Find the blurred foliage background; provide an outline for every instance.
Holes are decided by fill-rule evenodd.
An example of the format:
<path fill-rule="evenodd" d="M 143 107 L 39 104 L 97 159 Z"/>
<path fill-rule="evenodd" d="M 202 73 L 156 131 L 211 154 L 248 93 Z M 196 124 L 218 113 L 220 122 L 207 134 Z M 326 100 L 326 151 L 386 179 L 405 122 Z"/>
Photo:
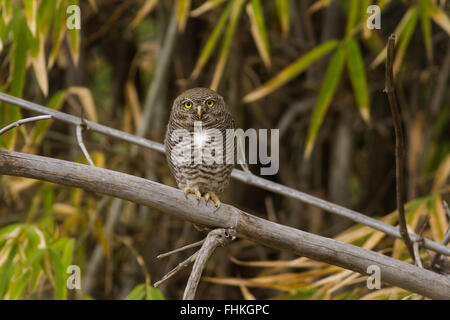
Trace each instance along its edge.
<path fill-rule="evenodd" d="M 450 143 L 449 71 L 450 67 L 450 4 L 445 0 L 163 0 L 53 0 L 0 0 L 0 91 L 128 132 L 162 142 L 172 101 L 182 90 L 198 86 L 211 87 L 224 96 L 240 128 L 280 128 L 280 170 L 273 180 L 396 225 L 394 139 L 391 115 L 384 90 L 385 39 L 394 31 L 397 36 L 396 76 L 399 102 L 407 135 L 407 219 L 412 230 L 430 217 L 423 235 L 440 243 L 450 221 L 441 202 L 449 199 Z M 180 299 L 190 271 L 181 272 L 157 289 L 150 286 L 191 253 L 184 252 L 161 261 L 155 259 L 158 254 L 201 239 L 202 235 L 189 224 L 148 208 L 75 189 L 27 179 L 2 176 L 0 180 L 0 299 L 125 299 Z M 224 299 L 274 298 L 279 299 L 416 299 L 416 295 L 383 283 L 382 290 L 369 291 L 366 286 L 367 276 L 259 246 L 244 240 L 237 240 L 228 247 L 218 250 L 209 262 L 197 294 L 197 298 Z M 399 259 L 411 261 L 401 241 L 298 202 L 233 181 L 222 199 L 247 211 L 277 222 L 381 252 Z M 170 185 L 175 185 L 162 155 L 150 150 L 143 150 L 95 133 L 84 132 L 85 143 L 96 165 L 141 176 Z M 17 128 L 0 137 L 0 147 L 85 163 L 75 137 L 75 129 L 56 121 L 46 120 Z M 30 114 L 14 106 L 0 103 L 0 128 Z M 66 290 L 67 267 L 72 264 L 81 266 L 82 290 Z M 381 29 L 368 30 L 366 22 L 371 15 L 366 9 L 374 3 L 381 8 Z M 69 29 L 68 24 L 77 12 L 67 10 L 72 4 L 80 7 L 81 29 Z M 428 262 L 429 253 L 421 249 L 421 257 Z M 250 170 L 260 172 L 253 164 Z"/>

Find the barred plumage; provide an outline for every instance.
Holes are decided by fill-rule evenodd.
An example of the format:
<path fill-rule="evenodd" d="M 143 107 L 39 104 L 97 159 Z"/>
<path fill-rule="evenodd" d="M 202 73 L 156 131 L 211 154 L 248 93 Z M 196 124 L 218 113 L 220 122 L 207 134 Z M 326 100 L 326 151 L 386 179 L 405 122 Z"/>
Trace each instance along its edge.
<path fill-rule="evenodd" d="M 234 162 L 234 142 L 233 137 L 226 139 L 227 129 L 234 129 L 234 121 L 226 106 L 224 99 L 214 91 L 206 88 L 195 88 L 186 91 L 176 98 L 173 104 L 166 133 L 165 143 L 167 160 L 171 171 L 174 176 L 179 188 L 186 192 L 195 194 L 198 200 L 202 194 L 207 201 L 211 198 L 217 207 L 220 203 L 217 197 L 228 185 L 233 163 L 227 162 L 227 150 L 229 150 Z M 198 131 L 200 124 L 202 130 Z"/>

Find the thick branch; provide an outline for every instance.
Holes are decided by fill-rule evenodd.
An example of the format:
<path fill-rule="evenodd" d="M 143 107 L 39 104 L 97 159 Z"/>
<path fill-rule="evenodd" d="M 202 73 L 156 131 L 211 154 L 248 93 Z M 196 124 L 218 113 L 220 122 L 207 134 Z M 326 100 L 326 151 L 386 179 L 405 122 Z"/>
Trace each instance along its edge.
<path fill-rule="evenodd" d="M 381 271 L 381 280 L 391 284 L 433 299 L 450 299 L 450 278 L 383 255 L 352 245 L 305 232 L 291 227 L 281 225 L 249 214 L 234 207 L 222 204 L 217 210 L 212 203 L 206 204 L 203 200 L 199 203 L 190 196 L 187 200 L 183 191 L 135 176 L 81 164 L 39 156 L 26 154 L 0 149 L 0 174 L 25 177 L 47 181 L 63 185 L 82 188 L 88 191 L 104 194 L 152 207 L 198 225 L 208 226 L 214 228 L 235 228 L 238 236 L 266 246 L 282 250 L 365 274 L 369 265 L 377 265 Z"/>
<path fill-rule="evenodd" d="M 375 229 L 383 232 L 393 237 L 401 239 L 402 237 L 398 229 L 381 221 L 377 220 L 355 211 L 329 202 L 324 200 L 274 182 L 240 170 L 234 169 L 231 174 L 232 178 L 247 184 L 257 187 L 285 196 L 292 198 L 316 207 L 328 212 L 347 218 L 357 223 L 363 224 Z M 88 120 L 84 120 L 87 129 L 140 146 L 154 150 L 163 153 L 165 152 L 164 145 L 147 139 L 123 132 Z M 76 126 L 81 124 L 80 118 L 55 110 L 0 92 L 0 100 L 34 112 L 51 115 L 53 118 Z M 440 244 L 428 239 L 424 239 L 424 247 L 435 251 L 445 255 L 450 256 L 450 249 Z M 421 238 L 415 234 L 410 234 L 410 238 L 414 241 L 418 241 Z"/>
<path fill-rule="evenodd" d="M 388 97 L 390 107 L 393 118 L 396 141 L 395 148 L 396 178 L 396 194 L 398 214 L 399 220 L 400 232 L 411 257 L 415 260 L 415 256 L 413 246 L 407 230 L 407 224 L 405 216 L 404 205 L 405 201 L 404 196 L 404 167 L 405 163 L 404 148 L 404 137 L 400 112 L 395 92 L 395 86 L 393 69 L 395 50 L 395 34 L 392 34 L 389 38 L 387 48 L 386 73 L 386 84 L 385 91 Z"/>
<path fill-rule="evenodd" d="M 193 268 L 184 292 L 183 300 L 193 300 L 200 280 L 201 275 L 206 264 L 208 260 L 214 251 L 217 247 L 226 245 L 228 242 L 234 238 L 234 229 L 231 229 L 233 233 L 230 237 L 229 230 L 221 228 L 213 230 L 209 232 L 202 246 L 198 252 Z"/>

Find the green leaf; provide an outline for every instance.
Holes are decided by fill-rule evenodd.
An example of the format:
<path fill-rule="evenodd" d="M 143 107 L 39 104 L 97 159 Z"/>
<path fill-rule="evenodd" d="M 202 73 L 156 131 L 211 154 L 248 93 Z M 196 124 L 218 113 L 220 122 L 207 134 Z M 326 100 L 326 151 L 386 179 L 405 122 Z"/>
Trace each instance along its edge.
<path fill-rule="evenodd" d="M 66 269 L 72 264 L 74 249 L 75 244 L 75 240 L 73 239 L 68 239 L 68 240 L 65 245 L 63 250 L 62 261 L 64 268 L 64 270 L 68 270 Z"/>
<path fill-rule="evenodd" d="M 397 37 L 399 40 L 402 36 L 408 23 L 410 23 L 411 19 L 414 19 L 414 15 L 417 19 L 417 7 L 415 6 L 411 6 L 403 16 L 401 20 L 397 26 L 394 32 L 394 33 Z M 370 66 L 371 68 L 375 68 L 380 64 L 386 59 L 387 50 L 386 45 L 380 52 L 373 62 L 372 62 Z"/>
<path fill-rule="evenodd" d="M 351 1 L 353 0 L 349 1 L 350 6 L 347 19 L 346 34 L 346 36 L 350 36 L 356 23 L 358 16 L 358 14 L 359 0 L 355 1 Z"/>
<path fill-rule="evenodd" d="M 262 86 L 247 94 L 243 99 L 243 103 L 248 103 L 253 102 L 267 95 L 299 75 L 309 67 L 313 63 L 330 52 L 332 50 L 340 43 L 336 40 L 330 40 L 316 47 L 298 59 L 293 63 L 284 69 L 277 75 Z"/>
<path fill-rule="evenodd" d="M 419 5 L 420 10 L 421 24 L 423 36 L 424 41 L 428 60 L 431 61 L 433 53 L 432 52 L 432 34 L 431 23 L 429 15 L 429 4 L 428 0 L 420 0 Z"/>
<path fill-rule="evenodd" d="M 162 294 L 157 288 L 147 285 L 146 286 L 146 300 L 164 300 L 164 298 Z"/>
<path fill-rule="evenodd" d="M 14 272 L 15 266 L 13 263 L 13 260 L 17 253 L 18 249 L 18 245 L 16 244 L 15 243 L 9 252 L 8 257 L 6 261 L 3 266 L 0 267 L 0 299 L 3 299 L 6 294 L 7 293 L 10 280 Z"/>
<path fill-rule="evenodd" d="M 429 12 L 430 16 L 435 22 L 437 24 L 449 35 L 450 35 L 450 19 L 446 13 L 440 8 L 438 6 L 435 6 L 431 7 Z"/>
<path fill-rule="evenodd" d="M 32 275 L 32 271 L 31 270 L 27 270 L 27 271 L 23 273 L 18 277 L 16 281 L 12 282 L 11 286 L 10 287 L 10 297 L 8 297 L 12 300 L 21 299 L 22 297 L 23 292 L 28 282 Z"/>
<path fill-rule="evenodd" d="M 349 38 L 347 42 L 347 52 L 348 56 L 347 63 L 350 78 L 357 103 L 362 117 L 367 123 L 370 121 L 369 102 L 369 95 L 366 74 L 364 66 L 363 58 L 361 52 L 358 42 L 352 38 Z"/>
<path fill-rule="evenodd" d="M 69 42 L 71 50 L 70 51 L 75 65 L 77 66 L 78 64 L 79 59 L 80 39 L 80 30 L 76 28 L 74 28 L 67 30 L 67 31 L 69 39 Z M 74 5 L 78 5 L 78 0 L 69 0 L 68 2 L 68 6 Z M 63 5 L 63 9 L 65 10 L 66 9 Z M 66 19 L 64 19 L 65 23 Z"/>
<path fill-rule="evenodd" d="M 23 16 L 16 21 L 13 32 L 13 45 L 14 43 L 12 54 L 12 79 L 10 91 L 11 95 L 18 97 L 22 97 L 23 90 L 26 71 L 27 53 L 28 50 L 26 41 L 23 40 L 27 38 L 27 30 L 26 21 Z M 10 119 L 15 121 L 19 119 Z"/>
<path fill-rule="evenodd" d="M 43 35 L 46 35 L 50 28 L 52 19 L 54 18 L 57 7 L 58 2 L 54 1 L 42 1 L 38 11 L 37 20 L 37 25 L 39 33 Z"/>
<path fill-rule="evenodd" d="M 307 159 L 310 155 L 319 129 L 333 97 L 339 82 L 345 60 L 345 52 L 343 48 L 339 48 L 332 58 L 328 66 L 326 73 L 313 113 L 307 136 L 305 152 L 305 156 Z"/>
<path fill-rule="evenodd" d="M 143 300 L 145 296 L 146 293 L 145 286 L 144 284 L 138 284 L 125 299 L 126 300 Z"/>
<path fill-rule="evenodd" d="M 33 36 L 36 36 L 37 32 L 37 10 L 38 5 L 37 0 L 24 0 L 25 9 L 25 13 L 28 27 Z"/>
<path fill-rule="evenodd" d="M 215 48 L 219 38 L 223 31 L 226 22 L 230 14 L 233 3 L 234 2 L 230 1 L 224 11 L 221 15 L 213 30 L 201 52 L 199 58 L 196 63 L 196 65 L 192 73 L 190 78 L 193 79 L 197 78 L 203 68 L 209 60 Z"/>
<path fill-rule="evenodd" d="M 245 2 L 245 0 L 234 0 L 230 16 L 230 21 L 226 31 L 225 35 L 219 55 L 219 59 L 214 73 L 212 82 L 210 86 L 212 90 L 217 90 L 226 64 L 232 39 L 239 19 L 241 14 L 243 5 Z"/>
<path fill-rule="evenodd" d="M 291 22 L 290 7 L 289 0 L 277 0 L 275 1 L 276 7 L 276 9 L 282 32 L 283 36 L 287 37 L 288 34 L 290 29 Z"/>
<path fill-rule="evenodd" d="M 180 32 L 184 31 L 187 21 L 191 5 L 191 0 L 177 0 L 176 3 L 176 12 L 178 23 L 178 28 Z"/>
<path fill-rule="evenodd" d="M 252 0 L 247 6 L 247 12 L 249 16 L 251 24 L 251 32 L 259 53 L 266 67 L 270 69 L 270 48 L 264 17 L 264 15 L 260 0 Z"/>
<path fill-rule="evenodd" d="M 54 296 L 55 300 L 65 300 L 66 298 L 67 290 L 66 292 L 65 272 L 61 258 L 56 250 L 52 248 L 49 248 L 49 251 L 51 259 L 53 264 L 55 281 L 55 291 Z"/>
<path fill-rule="evenodd" d="M 61 1 L 58 8 L 56 9 L 54 19 L 52 31 L 52 35 L 53 45 L 50 55 L 48 65 L 48 69 L 51 69 L 53 65 L 56 60 L 57 55 L 59 51 L 60 45 L 62 41 L 64 33 L 63 25 L 66 20 L 66 7 L 63 1 Z"/>
<path fill-rule="evenodd" d="M 394 73 L 397 73 L 401 65 L 412 35 L 414 31 L 417 24 L 418 16 L 418 9 L 419 8 L 415 7 L 410 18 L 407 22 L 399 40 L 398 48 L 396 53 L 396 57 L 394 63 Z"/>

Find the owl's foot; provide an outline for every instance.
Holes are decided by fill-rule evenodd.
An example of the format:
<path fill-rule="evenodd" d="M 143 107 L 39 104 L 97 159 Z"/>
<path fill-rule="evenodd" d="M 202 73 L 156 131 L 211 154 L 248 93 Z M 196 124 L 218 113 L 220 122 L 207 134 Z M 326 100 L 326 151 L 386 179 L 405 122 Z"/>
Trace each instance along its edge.
<path fill-rule="evenodd" d="M 211 199 L 214 203 L 216 208 L 218 208 L 219 207 L 221 202 L 220 201 L 218 197 L 213 193 L 207 192 L 204 196 L 206 202 L 207 202 Z"/>
<path fill-rule="evenodd" d="M 197 200 L 200 200 L 201 199 L 201 195 L 200 191 L 196 188 L 184 188 L 184 190 L 183 190 L 186 195 L 190 194 L 194 194 Z"/>

